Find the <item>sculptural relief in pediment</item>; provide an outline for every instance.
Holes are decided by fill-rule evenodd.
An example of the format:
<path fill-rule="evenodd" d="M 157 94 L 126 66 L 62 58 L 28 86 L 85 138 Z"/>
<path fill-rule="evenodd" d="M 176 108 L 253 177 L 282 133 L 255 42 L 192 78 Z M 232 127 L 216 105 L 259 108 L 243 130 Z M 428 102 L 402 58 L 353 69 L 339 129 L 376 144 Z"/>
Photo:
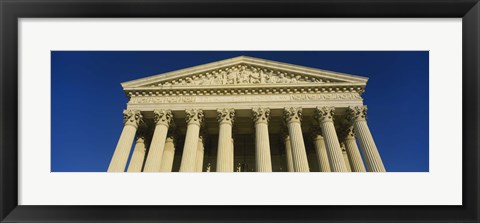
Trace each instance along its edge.
<path fill-rule="evenodd" d="M 149 86 L 153 87 L 160 86 L 185 86 L 208 85 L 240 85 L 263 84 L 276 84 L 299 83 L 322 83 L 337 82 L 328 79 L 324 79 L 285 71 L 259 67 L 244 64 L 203 72 L 186 77 L 158 82 Z"/>

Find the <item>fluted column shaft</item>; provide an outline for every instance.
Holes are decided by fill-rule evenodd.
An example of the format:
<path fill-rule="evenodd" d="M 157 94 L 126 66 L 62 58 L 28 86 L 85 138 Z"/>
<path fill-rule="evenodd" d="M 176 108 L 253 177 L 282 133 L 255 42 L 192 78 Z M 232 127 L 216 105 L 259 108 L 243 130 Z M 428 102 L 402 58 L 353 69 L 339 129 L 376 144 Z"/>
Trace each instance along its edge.
<path fill-rule="evenodd" d="M 364 160 L 366 165 L 369 172 L 386 172 L 386 171 L 379 153 L 372 136 L 367 124 L 366 120 L 367 106 L 355 106 L 353 107 L 349 107 L 349 119 L 353 124 L 356 136 L 365 159 Z"/>
<path fill-rule="evenodd" d="M 165 144 L 166 139 L 170 123 L 173 117 L 173 116 L 170 110 L 154 110 L 154 121 L 156 125 L 150 147 L 144 169 L 144 172 L 160 172 L 162 158 L 163 156 Z"/>
<path fill-rule="evenodd" d="M 217 109 L 217 119 L 219 123 L 218 149 L 217 152 L 217 163 L 216 172 L 234 172 L 234 150 L 232 140 L 232 127 L 235 113 L 234 109 L 230 109 L 226 108 L 227 109 Z"/>
<path fill-rule="evenodd" d="M 255 124 L 255 133 L 256 137 L 255 146 L 256 150 L 255 154 L 256 160 L 256 172 L 272 172 L 272 168 L 270 148 L 268 128 L 268 123 L 270 116 L 270 109 L 266 108 L 256 108 L 252 110 L 252 114 L 253 120 Z"/>
<path fill-rule="evenodd" d="M 291 143 L 292 151 L 292 155 L 294 167 L 295 172 L 309 172 L 309 168 L 307 156 L 302 133 L 301 125 L 302 109 L 298 108 L 291 107 L 284 109 L 284 118 L 287 125 Z"/>
<path fill-rule="evenodd" d="M 160 172 L 171 172 L 172 170 L 174 157 L 175 151 L 175 147 L 174 140 L 173 136 L 167 136 L 165 144 L 164 151 L 161 163 Z"/>
<path fill-rule="evenodd" d="M 353 130 L 353 126 L 346 130 L 345 136 L 343 141 L 344 143 L 347 155 L 350 162 L 350 166 L 352 170 L 352 172 L 366 172 L 366 170 L 360 153 L 355 139 Z"/>
<path fill-rule="evenodd" d="M 143 136 L 138 136 L 136 142 L 132 156 L 128 167 L 127 172 L 140 172 L 142 171 L 142 167 L 145 159 L 146 152 L 145 141 L 144 143 L 145 139 Z"/>
<path fill-rule="evenodd" d="M 200 126 L 203 121 L 203 111 L 200 109 L 191 109 L 186 111 L 187 133 L 186 132 L 185 140 L 180 168 L 180 172 L 195 172 L 196 164 L 196 158 L 198 139 L 200 130 Z"/>
<path fill-rule="evenodd" d="M 341 144 L 342 153 L 345 164 L 348 172 L 352 172 L 352 171 L 349 159 L 347 153 L 346 148 L 345 150 L 345 145 L 343 144 Z"/>
<path fill-rule="evenodd" d="M 203 138 L 201 135 L 198 140 L 197 149 L 196 162 L 196 166 L 195 171 L 198 172 L 203 172 L 203 168 L 204 154 L 204 145 Z"/>
<path fill-rule="evenodd" d="M 332 172 L 348 172 L 343 156 L 338 139 L 333 121 L 334 109 L 333 107 L 326 107 L 318 108 L 317 106 L 316 113 L 316 117 L 320 125 L 320 128 L 323 134 L 324 139 L 327 150 L 327 153 L 330 166 Z"/>
<path fill-rule="evenodd" d="M 292 154 L 292 150 L 290 137 L 289 135 L 285 135 L 284 137 L 285 151 L 287 164 L 287 168 L 288 172 L 294 172 L 294 167 Z"/>
<path fill-rule="evenodd" d="M 143 123 L 143 117 L 139 111 L 129 110 L 125 110 L 123 114 L 124 116 L 124 127 L 123 129 L 112 158 L 107 171 L 110 172 L 124 172 L 130 152 L 135 135 L 139 124 Z"/>
<path fill-rule="evenodd" d="M 317 158 L 317 160 L 319 164 L 319 168 L 321 172 L 331 172 L 331 171 L 328 158 L 327 151 L 326 149 L 324 140 L 322 136 L 317 134 L 313 137 L 316 152 Z"/>

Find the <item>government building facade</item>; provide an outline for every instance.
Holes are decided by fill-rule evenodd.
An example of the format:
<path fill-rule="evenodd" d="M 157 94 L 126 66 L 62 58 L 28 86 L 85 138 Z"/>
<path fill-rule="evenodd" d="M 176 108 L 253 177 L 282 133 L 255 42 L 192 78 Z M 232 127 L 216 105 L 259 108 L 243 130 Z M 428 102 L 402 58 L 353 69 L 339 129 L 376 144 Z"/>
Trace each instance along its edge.
<path fill-rule="evenodd" d="M 124 126 L 108 168 L 108 172 L 301 172 L 386 172 L 385 168 L 367 123 L 367 108 L 363 103 L 362 97 L 368 78 L 249 57 L 241 56 L 233 58 L 126 82 L 121 84 L 129 100 L 124 111 Z"/>

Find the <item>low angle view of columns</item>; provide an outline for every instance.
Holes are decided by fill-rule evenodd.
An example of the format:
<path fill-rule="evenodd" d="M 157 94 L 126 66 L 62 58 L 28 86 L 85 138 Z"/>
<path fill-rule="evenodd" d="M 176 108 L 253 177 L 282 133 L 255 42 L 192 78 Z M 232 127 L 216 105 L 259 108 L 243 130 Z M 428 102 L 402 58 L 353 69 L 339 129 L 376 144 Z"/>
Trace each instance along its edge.
<path fill-rule="evenodd" d="M 363 102 L 362 94 L 365 90 L 368 78 L 354 75 L 306 67 L 245 56 L 232 58 L 121 83 L 128 100 L 124 115 L 124 126 L 109 165 L 107 172 L 141 172 L 386 172 L 385 168 L 368 124 L 367 107 Z"/>

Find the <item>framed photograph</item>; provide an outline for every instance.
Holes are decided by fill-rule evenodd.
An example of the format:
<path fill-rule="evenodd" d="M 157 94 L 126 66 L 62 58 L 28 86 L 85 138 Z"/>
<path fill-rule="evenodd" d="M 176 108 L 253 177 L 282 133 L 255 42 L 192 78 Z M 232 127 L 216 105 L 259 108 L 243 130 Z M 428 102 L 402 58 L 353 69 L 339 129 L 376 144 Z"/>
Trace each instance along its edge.
<path fill-rule="evenodd" d="M 333 221 L 478 222 L 478 76 L 479 6 L 477 1 L 304 1 L 237 2 L 233 1 L 105 1 L 41 1 L 2 1 L 1 124 L 1 181 L 0 218 L 2 222 L 103 222 L 260 221 L 329 222 Z"/>

